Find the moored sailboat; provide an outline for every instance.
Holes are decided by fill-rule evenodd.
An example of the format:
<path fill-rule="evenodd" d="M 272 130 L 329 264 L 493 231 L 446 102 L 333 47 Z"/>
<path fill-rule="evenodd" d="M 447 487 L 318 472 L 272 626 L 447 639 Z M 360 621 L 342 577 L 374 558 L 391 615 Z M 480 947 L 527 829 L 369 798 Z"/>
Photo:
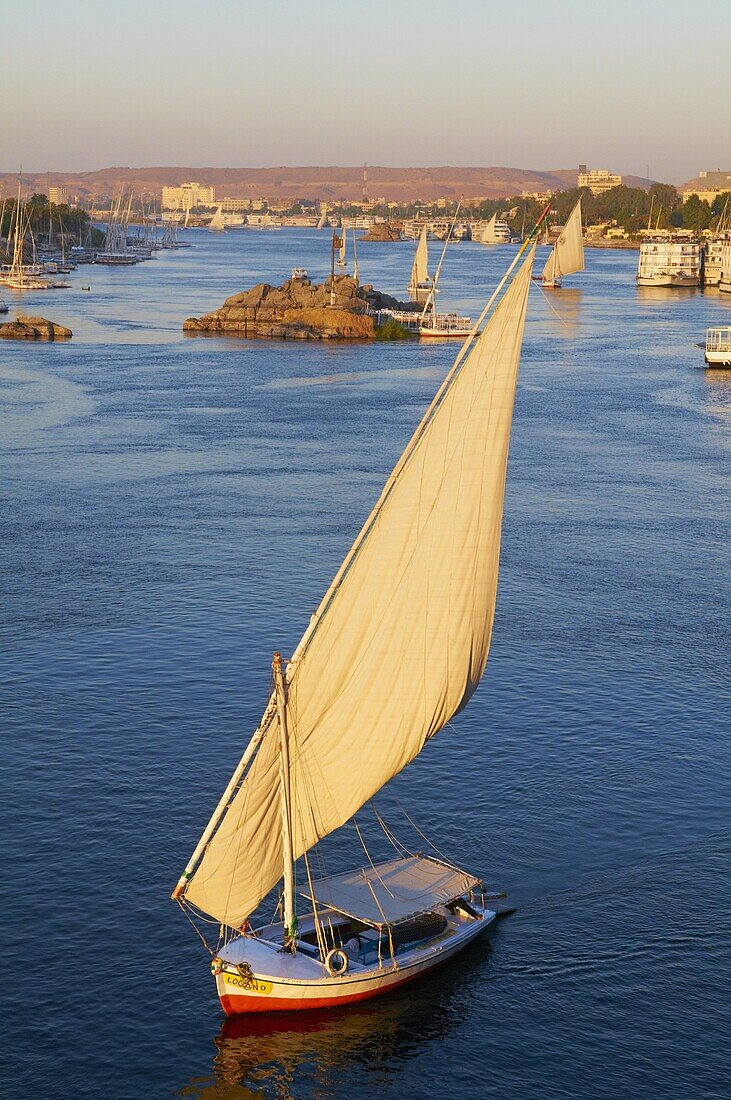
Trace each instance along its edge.
<path fill-rule="evenodd" d="M 560 233 L 544 267 L 541 278 L 541 285 L 545 288 L 559 288 L 562 284 L 563 276 L 585 270 L 582 228 L 581 207 L 581 198 L 579 198 Z"/>
<path fill-rule="evenodd" d="M 443 859 L 405 851 L 392 860 L 325 877 L 313 878 L 307 853 L 322 839 L 345 824 L 465 706 L 480 681 L 488 655 L 495 606 L 503 499 L 513 405 L 534 252 L 533 247 L 479 337 L 477 331 L 527 246 L 527 241 L 487 306 L 409 442 L 286 667 L 278 653 L 272 662 L 273 690 L 263 717 L 172 895 L 189 914 L 211 917 L 223 930 L 211 961 L 218 994 L 227 1014 L 343 1005 L 374 997 L 426 973 L 461 950 L 489 927 L 501 909 L 501 895 L 489 894 L 481 878 Z M 252 929 L 248 919 L 281 880 L 280 920 Z M 297 891 L 294 862 L 305 864 Z M 305 900 L 304 913 L 297 912 L 298 892 Z"/>

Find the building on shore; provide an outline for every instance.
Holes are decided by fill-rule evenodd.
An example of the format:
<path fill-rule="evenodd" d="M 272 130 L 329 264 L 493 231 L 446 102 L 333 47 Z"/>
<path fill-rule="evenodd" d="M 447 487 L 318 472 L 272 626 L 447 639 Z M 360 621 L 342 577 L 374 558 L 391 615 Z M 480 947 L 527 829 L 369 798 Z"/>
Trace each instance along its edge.
<path fill-rule="evenodd" d="M 550 201 L 553 197 L 555 191 L 549 190 L 544 191 L 522 191 L 520 197 L 524 199 L 531 199 L 544 204 Z"/>
<path fill-rule="evenodd" d="M 175 187 L 162 187 L 162 209 L 188 211 L 200 207 L 210 207 L 215 205 L 215 188 L 202 185 L 196 182 L 188 182 Z"/>
<path fill-rule="evenodd" d="M 223 213 L 245 213 L 256 212 L 260 213 L 265 212 L 269 209 L 267 202 L 264 198 L 260 198 L 254 199 L 242 197 L 232 197 L 228 196 L 220 199 Z"/>
<path fill-rule="evenodd" d="M 601 194 L 615 187 L 621 186 L 623 181 L 622 176 L 611 173 L 606 169 L 587 169 L 587 165 L 579 165 L 577 187 L 582 188 L 587 188 L 595 195 Z"/>
<path fill-rule="evenodd" d="M 50 204 L 57 205 L 65 205 L 68 201 L 68 196 L 66 188 L 63 186 L 49 186 L 48 191 L 48 200 Z"/>
<path fill-rule="evenodd" d="M 710 204 L 720 195 L 731 192 L 731 172 L 721 171 L 701 171 L 696 179 L 688 182 L 681 190 L 683 201 L 687 201 L 691 196 L 697 196 L 701 201 L 705 201 Z"/>

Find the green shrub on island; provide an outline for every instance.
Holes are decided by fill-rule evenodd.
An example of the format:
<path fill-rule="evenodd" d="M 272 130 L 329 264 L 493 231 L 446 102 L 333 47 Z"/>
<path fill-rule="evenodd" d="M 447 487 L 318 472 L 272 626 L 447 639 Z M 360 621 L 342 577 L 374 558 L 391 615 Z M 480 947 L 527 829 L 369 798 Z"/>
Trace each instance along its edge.
<path fill-rule="evenodd" d="M 417 334 L 407 328 L 403 325 L 393 319 L 389 319 L 376 326 L 375 331 L 375 339 L 379 341 L 401 341 L 414 338 Z"/>

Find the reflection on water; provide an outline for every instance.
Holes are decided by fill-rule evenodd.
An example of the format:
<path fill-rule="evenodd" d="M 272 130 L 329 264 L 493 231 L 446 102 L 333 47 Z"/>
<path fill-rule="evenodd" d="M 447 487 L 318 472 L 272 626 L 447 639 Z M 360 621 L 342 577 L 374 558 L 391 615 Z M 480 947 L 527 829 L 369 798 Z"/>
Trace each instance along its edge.
<path fill-rule="evenodd" d="M 708 406 L 708 411 L 725 419 L 731 419 L 731 369 L 713 369 L 707 368 L 704 372 L 704 377 L 707 384 Z"/>
<path fill-rule="evenodd" d="M 665 303 L 682 298 L 686 299 L 700 294 L 700 287 L 653 287 L 637 286 L 636 289 L 638 300 L 645 303 L 655 302 L 658 303 Z"/>
<path fill-rule="evenodd" d="M 551 324 L 552 334 L 559 335 L 566 337 L 575 335 L 578 329 L 581 315 L 582 289 L 577 287 L 562 287 L 555 290 L 544 291 L 544 297 L 549 307 L 546 317 Z"/>
<path fill-rule="evenodd" d="M 305 1095 L 328 1097 L 341 1087 L 354 1066 L 371 1082 L 371 1095 L 379 1094 L 378 1082 L 402 1071 L 405 1063 L 417 1057 L 427 1043 L 442 1040 L 468 1017 L 471 1005 L 478 995 L 478 973 L 484 983 L 484 969 L 492 950 L 484 938 L 437 974 L 386 997 L 346 1009 L 289 1013 L 240 1015 L 226 1019 L 214 1041 L 217 1049 L 213 1062 L 213 1077 L 207 1081 L 192 1081 L 176 1095 L 199 1100 L 237 1100 L 244 1097 Z"/>

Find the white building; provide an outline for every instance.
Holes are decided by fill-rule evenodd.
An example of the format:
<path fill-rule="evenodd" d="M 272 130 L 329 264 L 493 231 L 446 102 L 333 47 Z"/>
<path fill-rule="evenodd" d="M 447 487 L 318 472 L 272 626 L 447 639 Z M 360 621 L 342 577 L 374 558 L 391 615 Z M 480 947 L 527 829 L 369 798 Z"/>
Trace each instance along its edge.
<path fill-rule="evenodd" d="M 176 187 L 162 187 L 162 209 L 187 211 L 199 207 L 210 207 L 215 205 L 215 188 L 202 185 L 196 182 L 188 182 Z"/>
<path fill-rule="evenodd" d="M 592 169 L 588 170 L 586 165 L 580 165 L 578 175 L 578 188 L 589 188 L 593 194 L 601 194 L 615 187 L 622 185 L 622 176 L 610 173 L 607 169 Z"/>
<path fill-rule="evenodd" d="M 68 200 L 67 191 L 64 186 L 49 186 L 48 191 L 48 197 L 49 203 L 56 205 L 61 205 L 66 204 Z"/>

